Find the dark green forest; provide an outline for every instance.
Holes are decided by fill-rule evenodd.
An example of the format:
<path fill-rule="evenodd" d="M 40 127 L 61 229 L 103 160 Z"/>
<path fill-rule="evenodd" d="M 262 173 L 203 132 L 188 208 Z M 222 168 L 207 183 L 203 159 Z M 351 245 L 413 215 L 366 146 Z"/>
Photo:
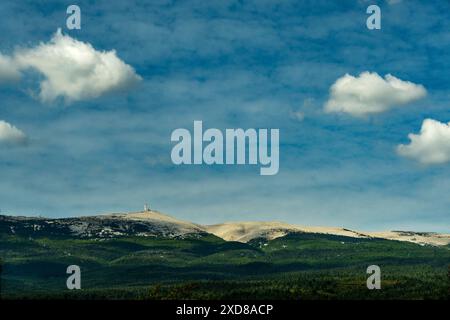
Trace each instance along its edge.
<path fill-rule="evenodd" d="M 135 237 L 90 240 L 59 237 L 34 237 L 0 234 L 0 255 L 2 262 L 1 299 L 264 299 L 448 299 L 450 295 L 450 247 L 423 246 L 411 243 L 379 239 L 354 238 L 321 234 L 295 233 L 271 241 L 256 239 L 248 243 L 228 242 L 212 235 L 179 238 Z M 373 264 L 381 266 L 382 290 L 368 290 L 366 286 L 366 268 Z M 68 290 L 66 286 L 66 267 L 73 264 L 79 265 L 81 269 L 81 290 Z"/>

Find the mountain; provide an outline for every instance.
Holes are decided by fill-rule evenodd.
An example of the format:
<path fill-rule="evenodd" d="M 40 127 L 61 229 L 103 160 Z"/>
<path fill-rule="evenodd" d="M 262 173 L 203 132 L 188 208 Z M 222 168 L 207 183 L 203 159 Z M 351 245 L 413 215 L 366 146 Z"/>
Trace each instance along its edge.
<path fill-rule="evenodd" d="M 356 231 L 343 228 L 331 227 L 315 227 L 295 225 L 279 222 L 231 222 L 227 223 L 205 226 L 204 230 L 228 241 L 248 242 L 254 239 L 261 238 L 268 240 L 272 240 L 293 233 L 304 233 L 325 234 L 350 237 L 355 238 L 378 238 L 390 240 L 404 241 L 411 242 L 423 245 L 427 245 L 444 246 L 450 244 L 450 234 L 442 234 L 431 232 L 397 231 L 371 232 Z"/>
<path fill-rule="evenodd" d="M 308 227 L 276 222 L 233 222 L 210 226 L 205 226 L 183 221 L 155 211 L 143 211 L 72 218 L 54 219 L 34 217 L 0 216 L 0 298 L 7 299 L 185 299 L 355 299 L 448 299 L 448 276 L 450 256 L 449 235 L 400 231 L 380 233 L 364 233 L 340 228 Z M 383 290 L 366 290 L 367 267 L 376 264 L 382 269 Z M 67 268 L 70 264 L 81 267 L 82 290 L 67 290 Z"/>
<path fill-rule="evenodd" d="M 369 237 L 358 232 L 345 229 L 328 227 L 309 227 L 289 224 L 281 222 L 231 222 L 227 223 L 205 226 L 206 231 L 224 239 L 228 241 L 248 242 L 254 239 L 261 238 L 268 240 L 272 240 L 293 233 L 313 233 L 337 235 L 357 238 L 364 237 Z"/>
<path fill-rule="evenodd" d="M 119 213 L 82 217 L 53 219 L 30 217 L 0 216 L 0 231 L 10 235 L 35 236 L 46 236 L 69 237 L 86 239 L 91 238 L 114 238 L 128 236 L 157 237 L 173 238 L 174 237 L 182 237 L 186 235 L 203 235 L 207 233 L 200 227 L 192 223 L 179 220 L 167 215 L 154 211 L 143 211 L 145 212 Z"/>
<path fill-rule="evenodd" d="M 202 225 L 180 220 L 165 214 L 151 210 L 138 212 L 124 213 L 117 213 L 83 217 L 54 219 L 31 217 L 0 216 L 0 231 L 10 234 L 15 234 L 29 236 L 48 236 L 71 237 L 86 239 L 93 238 L 103 239 L 130 236 L 175 238 L 189 236 L 199 237 L 212 234 L 227 241 L 234 241 L 247 243 L 255 239 L 273 240 L 294 233 L 306 233 L 332 235 L 356 238 L 377 238 L 391 240 L 412 242 L 423 245 L 445 246 L 450 244 L 450 234 L 442 234 L 430 232 L 396 231 L 372 232 L 357 231 L 335 227 L 322 227 L 304 226 L 279 222 L 230 222 L 213 225 Z"/>

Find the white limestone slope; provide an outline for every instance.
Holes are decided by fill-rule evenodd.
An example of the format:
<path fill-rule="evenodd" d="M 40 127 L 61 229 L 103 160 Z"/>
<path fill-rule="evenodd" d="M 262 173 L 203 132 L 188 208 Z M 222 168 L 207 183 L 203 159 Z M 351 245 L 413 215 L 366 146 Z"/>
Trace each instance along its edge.
<path fill-rule="evenodd" d="M 104 216 L 109 217 L 117 218 L 125 220 L 142 221 L 149 223 L 155 226 L 168 227 L 175 228 L 178 232 L 179 235 L 189 234 L 194 233 L 205 232 L 203 228 L 200 226 L 190 222 L 177 219 L 171 216 L 161 213 L 157 211 L 150 210 L 148 211 L 135 212 L 125 213 L 117 213 Z"/>
<path fill-rule="evenodd" d="M 230 241 L 248 242 L 249 241 L 256 238 L 264 238 L 268 240 L 272 240 L 276 238 L 281 237 L 293 232 L 317 233 L 338 235 L 352 237 L 366 237 L 358 232 L 340 228 L 326 227 L 310 227 L 297 225 L 293 225 L 281 222 L 229 222 L 221 224 L 205 226 L 206 231 L 224 239 Z"/>
<path fill-rule="evenodd" d="M 247 242 L 253 239 L 260 238 L 271 240 L 281 237 L 293 232 L 298 232 L 328 234 L 358 238 L 381 238 L 391 240 L 406 241 L 419 244 L 440 246 L 450 244 L 450 234 L 426 233 L 403 231 L 375 232 L 362 232 L 350 230 L 342 228 L 332 227 L 314 227 L 297 225 L 293 225 L 281 222 L 230 222 L 226 223 L 206 226 L 204 226 L 204 230 L 228 241 L 232 241 Z"/>
<path fill-rule="evenodd" d="M 428 244 L 429 245 L 442 246 L 450 244 L 450 234 L 442 234 L 430 232 L 422 232 L 400 231 L 390 231 L 386 232 L 372 232 L 367 234 L 373 237 L 382 238 L 392 240 L 405 241 L 412 242 L 424 245 Z"/>

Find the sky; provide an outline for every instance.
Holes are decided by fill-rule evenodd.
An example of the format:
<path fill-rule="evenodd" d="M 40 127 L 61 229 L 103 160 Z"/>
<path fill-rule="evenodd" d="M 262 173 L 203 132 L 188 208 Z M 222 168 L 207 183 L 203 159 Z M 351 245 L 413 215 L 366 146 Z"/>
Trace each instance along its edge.
<path fill-rule="evenodd" d="M 405 230 L 450 232 L 450 66 L 450 1 L 389 0 L 289 1 L 169 1 L 163 0 L 141 1 L 7 1 L 0 1 L 0 209 L 2 214 L 55 217 L 63 217 L 141 210 L 146 202 L 154 209 L 183 219 L 205 224 L 246 220 L 279 221 L 307 225 L 337 226 L 363 230 Z M 174 165 L 171 160 L 171 132 L 178 128 L 193 129 L 194 120 L 202 120 L 204 128 L 275 128 L 280 130 L 280 168 L 277 175 L 261 177 L 257 166 Z M 75 3 L 81 8 L 81 30 L 68 30 L 66 8 Z M 381 7 L 381 30 L 368 30 L 366 8 L 372 4 Z"/>

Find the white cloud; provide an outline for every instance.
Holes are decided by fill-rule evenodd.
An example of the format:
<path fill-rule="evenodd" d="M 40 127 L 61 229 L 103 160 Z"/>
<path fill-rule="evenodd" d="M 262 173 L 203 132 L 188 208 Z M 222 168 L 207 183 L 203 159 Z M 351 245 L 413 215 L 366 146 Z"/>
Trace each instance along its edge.
<path fill-rule="evenodd" d="M 3 144 L 13 145 L 24 144 L 27 140 L 27 138 L 25 134 L 20 130 L 14 126 L 2 120 L 0 120 L 0 145 Z"/>
<path fill-rule="evenodd" d="M 400 145 L 396 148 L 399 155 L 415 159 L 421 163 L 426 164 L 438 164 L 448 162 L 450 161 L 450 122 L 447 124 L 431 119 L 425 119 L 422 124 L 422 126 L 419 134 L 409 134 L 408 136 L 411 141 L 408 145 Z"/>
<path fill-rule="evenodd" d="M 325 112 L 341 112 L 348 113 L 355 116 L 363 116 L 367 114 L 380 113 L 390 109 L 395 106 L 400 106 L 419 99 L 426 95 L 426 90 L 422 85 L 418 85 L 411 82 L 401 80 L 389 74 L 383 78 L 376 73 L 364 72 L 357 77 L 352 76 L 348 74 L 336 80 L 330 89 L 330 97 L 324 106 Z"/>
<path fill-rule="evenodd" d="M 305 116 L 304 112 L 303 112 L 299 110 L 297 111 L 292 111 L 290 114 L 291 118 L 300 122 L 304 120 Z"/>
<path fill-rule="evenodd" d="M 31 68 L 41 72 L 45 77 L 40 84 L 39 99 L 44 102 L 52 102 L 60 96 L 68 102 L 98 97 L 107 93 L 128 88 L 141 79 L 135 72 L 133 68 L 118 58 L 115 51 L 97 51 L 90 44 L 76 40 L 58 30 L 50 42 L 41 44 L 33 48 L 15 51 L 14 60 L 20 70 Z"/>
<path fill-rule="evenodd" d="M 0 52 L 0 82 L 16 81 L 20 79 L 20 73 L 13 61 L 10 57 L 3 55 Z"/>

